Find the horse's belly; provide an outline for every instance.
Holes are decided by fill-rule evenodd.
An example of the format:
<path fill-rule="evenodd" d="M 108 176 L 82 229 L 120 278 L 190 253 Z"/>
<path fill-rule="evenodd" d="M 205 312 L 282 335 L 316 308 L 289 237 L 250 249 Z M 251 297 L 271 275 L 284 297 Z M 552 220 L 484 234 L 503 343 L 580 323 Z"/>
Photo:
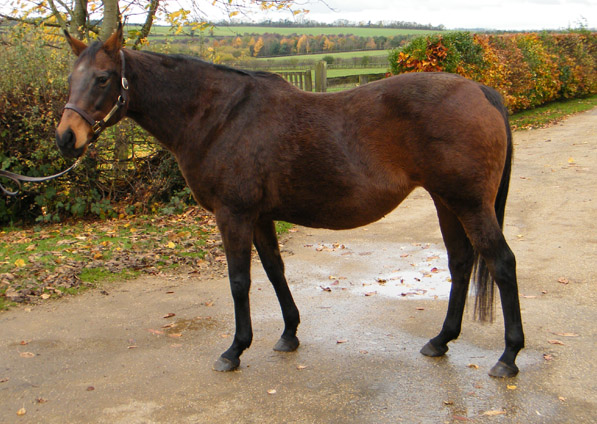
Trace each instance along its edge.
<path fill-rule="evenodd" d="M 349 229 L 369 224 L 380 219 L 397 207 L 411 191 L 377 190 L 371 189 L 365 192 L 358 191 L 346 196 L 336 196 L 329 194 L 322 196 L 315 192 L 308 198 L 304 198 L 297 202 L 288 201 L 286 205 L 281 208 L 275 219 L 282 220 L 309 227 L 336 229 Z"/>

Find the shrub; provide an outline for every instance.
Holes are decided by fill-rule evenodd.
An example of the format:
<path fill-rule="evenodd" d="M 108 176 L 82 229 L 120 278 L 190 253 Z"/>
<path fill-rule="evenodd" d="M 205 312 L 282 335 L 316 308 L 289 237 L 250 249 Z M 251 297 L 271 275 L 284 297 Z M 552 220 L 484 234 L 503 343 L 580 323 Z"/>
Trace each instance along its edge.
<path fill-rule="evenodd" d="M 457 73 L 495 88 L 504 96 L 507 105 L 512 112 L 531 108 L 557 99 L 584 96 L 597 92 L 597 36 L 587 31 L 580 31 L 567 34 L 536 33 L 503 35 L 487 35 L 458 32 L 440 35 L 436 34 L 415 39 L 403 49 L 392 51 L 389 58 L 392 73 L 441 71 Z"/>
<path fill-rule="evenodd" d="M 87 155 L 79 167 L 67 175 L 39 186 L 25 183 L 19 197 L 3 199 L 0 203 L 0 225 L 16 221 L 27 222 L 38 221 L 43 222 L 58 221 L 71 217 L 91 217 L 108 218 L 121 213 L 152 209 L 153 203 L 168 203 L 170 195 L 183 189 L 185 184 L 174 159 L 154 142 L 153 138 L 131 121 L 126 120 L 114 127 L 107 129 Z M 69 165 L 61 156 L 54 143 L 55 131 L 68 96 L 67 77 L 73 62 L 72 54 L 66 49 L 48 47 L 48 40 L 38 32 L 26 33 L 16 28 L 0 41 L 0 128 L 0 167 L 21 174 L 33 176 L 51 175 L 64 169 Z M 124 158 L 115 153 L 115 143 L 127 146 Z M 120 204 L 136 204 L 136 208 L 126 208 Z"/>

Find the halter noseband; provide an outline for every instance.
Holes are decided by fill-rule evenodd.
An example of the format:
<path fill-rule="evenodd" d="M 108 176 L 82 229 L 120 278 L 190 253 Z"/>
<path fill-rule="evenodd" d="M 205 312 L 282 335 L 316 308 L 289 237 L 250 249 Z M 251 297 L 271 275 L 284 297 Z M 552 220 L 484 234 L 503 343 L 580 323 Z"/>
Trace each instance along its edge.
<path fill-rule="evenodd" d="M 94 142 L 105 129 L 109 120 L 128 102 L 128 90 L 129 88 L 128 81 L 125 76 L 125 56 L 122 50 L 120 50 L 121 66 L 121 92 L 115 104 L 106 116 L 100 120 L 96 120 L 85 111 L 78 107 L 73 103 L 67 103 L 64 107 L 64 109 L 69 109 L 74 111 L 80 115 L 92 128 L 93 136 L 90 142 Z"/>

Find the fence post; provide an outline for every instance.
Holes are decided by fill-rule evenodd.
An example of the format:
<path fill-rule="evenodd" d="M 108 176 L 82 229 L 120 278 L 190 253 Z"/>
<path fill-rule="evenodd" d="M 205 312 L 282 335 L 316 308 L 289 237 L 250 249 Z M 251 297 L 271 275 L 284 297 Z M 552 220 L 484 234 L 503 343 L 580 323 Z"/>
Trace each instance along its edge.
<path fill-rule="evenodd" d="M 313 90 L 313 87 L 311 70 L 307 70 L 306 72 L 305 70 L 305 85 L 304 90 L 310 92 L 314 91 Z"/>
<path fill-rule="evenodd" d="M 359 75 L 359 86 L 366 85 L 369 81 L 369 76 L 365 74 L 361 75 Z"/>
<path fill-rule="evenodd" d="M 326 92 L 327 86 L 327 64 L 325 61 L 321 61 L 316 64 L 315 73 L 315 92 Z"/>

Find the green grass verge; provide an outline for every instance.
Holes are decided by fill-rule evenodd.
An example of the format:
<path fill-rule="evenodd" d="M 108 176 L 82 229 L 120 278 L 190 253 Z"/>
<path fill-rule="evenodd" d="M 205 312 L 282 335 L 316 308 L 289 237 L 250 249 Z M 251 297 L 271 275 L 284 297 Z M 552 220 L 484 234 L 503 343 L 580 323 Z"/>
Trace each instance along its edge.
<path fill-rule="evenodd" d="M 515 114 L 510 117 L 510 123 L 513 129 L 522 129 L 539 128 L 551 125 L 573 114 L 589 110 L 597 106 L 597 94 L 591 97 L 580 99 L 575 99 L 553 102 L 543 106 L 534 109 L 521 112 Z"/>

